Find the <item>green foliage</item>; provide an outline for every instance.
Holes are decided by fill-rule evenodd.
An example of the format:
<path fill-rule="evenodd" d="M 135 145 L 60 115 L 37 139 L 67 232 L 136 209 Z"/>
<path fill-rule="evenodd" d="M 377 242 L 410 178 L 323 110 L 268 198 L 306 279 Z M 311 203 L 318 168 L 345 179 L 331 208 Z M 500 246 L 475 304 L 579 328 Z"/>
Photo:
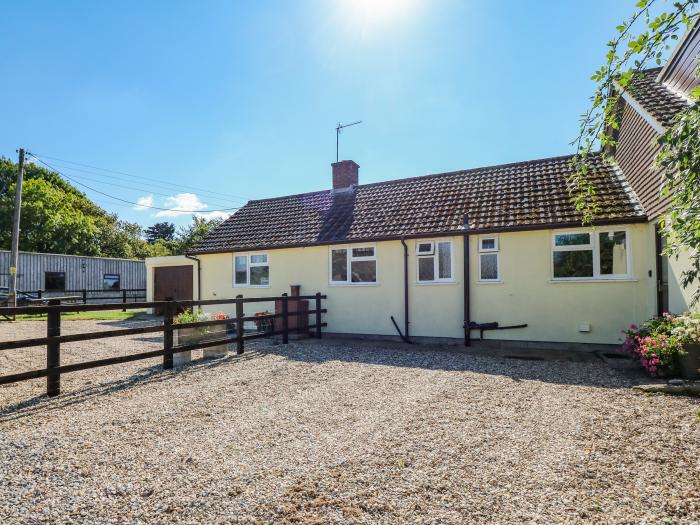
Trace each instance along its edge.
<path fill-rule="evenodd" d="M 662 148 L 657 160 L 660 166 L 665 168 L 666 177 L 663 189 L 664 194 L 672 196 L 671 204 L 660 222 L 667 240 L 665 252 L 669 256 L 687 250 L 691 265 L 690 269 L 683 272 L 681 283 L 685 289 L 700 279 L 700 104 L 696 103 L 690 108 L 677 116 L 674 125 L 664 133 L 660 140 Z M 693 305 L 700 300 L 700 286 L 696 286 L 692 298 Z"/>
<path fill-rule="evenodd" d="M 153 225 L 146 229 L 144 233 L 147 241 L 152 244 L 158 240 L 169 241 L 173 240 L 175 232 L 175 228 L 174 224 L 167 222 L 161 222 Z"/>
<path fill-rule="evenodd" d="M 23 184 L 20 241 L 20 250 L 66 254 L 129 258 L 141 258 L 149 256 L 170 254 L 170 250 L 161 244 L 151 245 L 142 238 L 142 230 L 138 224 L 120 221 L 116 215 L 108 213 L 88 199 L 84 194 L 62 179 L 59 174 L 29 162 L 25 167 L 25 179 Z M 0 158 L 0 249 L 10 248 L 17 172 L 17 165 L 8 159 Z"/>
<path fill-rule="evenodd" d="M 20 248 L 27 251 L 91 255 L 100 255 L 100 247 L 96 241 L 99 232 L 96 217 L 86 213 L 80 196 L 65 191 L 43 179 L 35 178 L 26 181 L 23 185 L 23 198 L 21 215 Z M 14 198 L 15 184 L 11 184 L 8 192 L 0 196 L 0 246 L 6 249 L 10 248 L 14 207 Z"/>
<path fill-rule="evenodd" d="M 615 133 L 621 123 L 620 99 L 624 91 L 629 90 L 633 93 L 635 76 L 652 62 L 659 66 L 664 54 L 678 38 L 680 30 L 689 26 L 697 16 L 698 0 L 673 1 L 672 8 L 655 16 L 651 13 L 663 0 L 641 0 L 636 3 L 636 10 L 629 19 L 617 26 L 617 36 L 609 42 L 604 64 L 591 77 L 597 84 L 589 109 L 581 118 L 579 133 L 574 142 L 578 152 L 572 161 L 573 174 L 569 181 L 570 193 L 584 225 L 592 223 L 599 211 L 595 186 L 590 179 L 588 158 L 599 146 L 604 154 L 616 145 Z M 668 242 L 665 254 L 676 255 L 688 249 L 693 267 L 682 275 L 682 286 L 687 287 L 700 278 L 700 204 L 700 158 L 700 112 L 697 104 L 677 117 L 674 126 L 665 133 L 660 141 L 663 146 L 658 161 L 668 174 L 663 190 L 665 194 L 672 196 L 672 203 L 662 222 Z M 700 287 L 693 293 L 693 304 L 700 300 Z"/>
<path fill-rule="evenodd" d="M 206 321 L 207 319 L 206 315 L 202 312 L 201 308 L 185 309 L 173 319 L 173 324 L 183 324 L 197 322 Z"/>
<path fill-rule="evenodd" d="M 174 224 L 166 222 L 155 223 L 144 232 L 138 224 L 120 220 L 116 214 L 109 213 L 89 200 L 87 196 L 67 182 L 59 174 L 29 162 L 25 167 L 25 179 L 23 184 L 20 241 L 20 249 L 24 251 L 140 259 L 148 257 L 184 254 L 223 221 L 193 216 L 191 224 L 179 228 L 176 233 Z M 10 248 L 17 172 L 17 165 L 10 160 L 0 157 L 0 249 Z"/>
<path fill-rule="evenodd" d="M 192 216 L 192 223 L 187 226 L 180 227 L 173 245 L 173 254 L 184 254 L 192 248 L 199 242 L 209 233 L 222 223 L 224 219 L 207 219 L 202 217 Z"/>

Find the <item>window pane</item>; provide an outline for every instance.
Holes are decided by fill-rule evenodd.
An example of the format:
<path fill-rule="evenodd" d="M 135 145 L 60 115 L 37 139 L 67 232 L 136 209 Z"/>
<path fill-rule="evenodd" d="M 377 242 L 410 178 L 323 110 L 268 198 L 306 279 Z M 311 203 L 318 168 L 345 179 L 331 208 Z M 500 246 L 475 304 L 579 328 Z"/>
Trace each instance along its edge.
<path fill-rule="evenodd" d="M 486 239 L 481 239 L 481 249 L 484 250 L 494 250 L 496 246 L 496 242 L 494 238 L 490 238 Z"/>
<path fill-rule="evenodd" d="M 420 254 L 432 254 L 433 252 L 433 244 L 432 242 L 428 242 L 426 243 L 419 243 L 417 249 L 417 253 Z"/>
<path fill-rule="evenodd" d="M 435 279 L 434 270 L 434 257 L 419 257 L 418 260 L 418 277 L 419 281 L 432 281 Z"/>
<path fill-rule="evenodd" d="M 338 250 L 332 250 L 332 281 L 347 281 L 347 250 L 343 249 Z"/>
<path fill-rule="evenodd" d="M 374 247 L 366 247 L 362 248 L 353 248 L 352 251 L 352 256 L 355 257 L 373 257 L 374 255 Z"/>
<path fill-rule="evenodd" d="M 105 274 L 103 277 L 103 290 L 120 290 L 120 276 L 117 274 Z"/>
<path fill-rule="evenodd" d="M 593 254 L 592 250 L 581 250 L 579 251 L 561 251 L 553 252 L 553 256 L 554 278 L 560 278 L 583 277 L 593 277 Z"/>
<path fill-rule="evenodd" d="M 600 271 L 601 275 L 620 275 L 627 274 L 627 257 L 626 234 L 623 230 L 622 232 L 609 232 L 599 233 L 600 251 Z"/>
<path fill-rule="evenodd" d="M 584 245 L 590 244 L 590 233 L 573 233 L 571 234 L 555 234 L 555 246 L 561 246 Z"/>
<path fill-rule="evenodd" d="M 235 256 L 235 284 L 247 284 L 247 256 Z"/>
<path fill-rule="evenodd" d="M 352 282 L 376 282 L 376 261 L 372 260 L 373 261 L 352 261 L 351 266 Z"/>
<path fill-rule="evenodd" d="M 250 258 L 252 264 L 258 263 L 267 263 L 267 255 L 252 255 Z"/>
<path fill-rule="evenodd" d="M 452 277 L 451 272 L 451 243 L 447 242 L 438 243 L 438 271 L 440 279 L 448 279 Z"/>
<path fill-rule="evenodd" d="M 498 280 L 498 266 L 497 262 L 498 254 L 494 253 L 484 254 L 480 255 L 480 280 Z"/>
<path fill-rule="evenodd" d="M 47 291 L 65 291 L 65 272 L 45 272 L 45 283 L 44 289 Z"/>
<path fill-rule="evenodd" d="M 250 273 L 250 285 L 269 285 L 269 266 L 251 266 Z"/>

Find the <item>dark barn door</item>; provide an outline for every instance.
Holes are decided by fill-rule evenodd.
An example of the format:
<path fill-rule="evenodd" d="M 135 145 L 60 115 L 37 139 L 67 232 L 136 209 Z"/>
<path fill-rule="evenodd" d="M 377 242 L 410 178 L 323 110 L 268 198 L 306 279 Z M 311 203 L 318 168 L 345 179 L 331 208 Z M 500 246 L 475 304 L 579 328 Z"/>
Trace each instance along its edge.
<path fill-rule="evenodd" d="M 153 299 L 156 301 L 173 300 L 193 300 L 193 273 L 192 266 L 173 266 L 171 267 L 158 267 L 154 268 L 154 295 Z M 159 315 L 163 312 L 157 312 Z"/>

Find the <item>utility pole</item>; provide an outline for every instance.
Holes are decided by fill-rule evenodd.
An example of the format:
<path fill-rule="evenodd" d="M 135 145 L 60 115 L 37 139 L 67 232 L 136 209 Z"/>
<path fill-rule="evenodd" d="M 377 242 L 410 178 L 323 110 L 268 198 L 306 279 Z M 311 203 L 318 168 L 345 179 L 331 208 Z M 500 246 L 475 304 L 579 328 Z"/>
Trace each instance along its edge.
<path fill-rule="evenodd" d="M 8 300 L 11 306 L 16 307 L 17 271 L 19 251 L 20 216 L 21 210 L 22 188 L 25 157 L 25 150 L 20 147 L 19 152 L 18 171 L 16 187 L 15 204 L 13 223 L 11 250 L 11 255 L 9 271 L 10 275 Z"/>

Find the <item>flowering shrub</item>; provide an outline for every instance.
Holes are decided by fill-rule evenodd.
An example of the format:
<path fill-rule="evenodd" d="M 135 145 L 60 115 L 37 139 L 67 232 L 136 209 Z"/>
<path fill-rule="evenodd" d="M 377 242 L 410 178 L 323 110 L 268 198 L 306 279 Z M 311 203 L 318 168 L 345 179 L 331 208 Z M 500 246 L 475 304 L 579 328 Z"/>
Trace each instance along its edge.
<path fill-rule="evenodd" d="M 187 323 L 198 322 L 206 320 L 206 316 L 202 312 L 200 308 L 196 308 L 198 309 L 185 310 L 178 314 L 173 320 L 174 324 L 183 324 Z"/>
<path fill-rule="evenodd" d="M 216 313 L 212 313 L 210 317 L 211 317 L 212 320 L 222 320 L 229 319 L 229 317 L 226 313 L 222 312 L 218 312 Z"/>
<path fill-rule="evenodd" d="M 641 363 L 650 375 L 655 376 L 662 370 L 668 370 L 675 366 L 678 358 L 686 353 L 684 347 L 690 344 L 698 344 L 700 340 L 700 314 L 691 313 L 675 316 L 665 312 L 662 316 L 650 319 L 640 326 L 631 325 L 629 329 L 622 332 L 627 336 L 622 346 L 622 351 L 638 357 Z"/>

